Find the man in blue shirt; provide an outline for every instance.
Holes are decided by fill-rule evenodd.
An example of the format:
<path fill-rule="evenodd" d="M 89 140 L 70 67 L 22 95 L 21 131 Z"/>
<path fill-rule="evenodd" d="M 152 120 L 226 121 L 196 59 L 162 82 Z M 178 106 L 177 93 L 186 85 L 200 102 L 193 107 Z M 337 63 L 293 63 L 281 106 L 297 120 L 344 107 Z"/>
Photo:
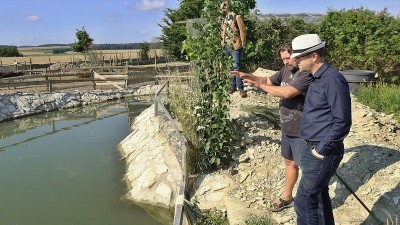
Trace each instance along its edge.
<path fill-rule="evenodd" d="M 281 128 L 282 133 L 281 144 L 281 155 L 283 156 L 285 165 L 285 178 L 284 191 L 277 201 L 271 206 L 271 211 L 278 212 L 288 207 L 292 206 L 293 199 L 292 194 L 294 186 L 297 181 L 301 155 L 300 121 L 302 116 L 305 97 L 308 87 L 311 82 L 311 78 L 308 73 L 299 71 L 298 65 L 295 59 L 291 58 L 292 50 L 291 44 L 283 44 L 276 52 L 278 58 L 282 60 L 285 66 L 279 71 L 270 77 L 261 77 L 237 71 L 232 71 L 231 74 L 243 78 L 244 82 L 261 89 L 266 92 L 274 96 L 282 98 L 279 105 Z"/>
<path fill-rule="evenodd" d="M 332 67 L 324 58 L 325 53 L 324 49 L 325 45 L 317 34 L 305 34 L 297 37 L 292 41 L 293 53 L 290 58 L 296 58 L 299 65 L 300 71 L 305 71 L 312 74 L 312 81 L 307 91 L 300 128 L 303 144 L 302 149 L 303 153 L 301 163 L 302 175 L 295 200 L 295 210 L 297 217 L 297 224 L 300 225 L 334 224 L 334 220 L 330 198 L 328 190 L 329 181 L 336 171 L 343 157 L 344 151 L 343 141 L 349 132 L 351 124 L 351 101 L 348 83 L 342 74 Z"/>

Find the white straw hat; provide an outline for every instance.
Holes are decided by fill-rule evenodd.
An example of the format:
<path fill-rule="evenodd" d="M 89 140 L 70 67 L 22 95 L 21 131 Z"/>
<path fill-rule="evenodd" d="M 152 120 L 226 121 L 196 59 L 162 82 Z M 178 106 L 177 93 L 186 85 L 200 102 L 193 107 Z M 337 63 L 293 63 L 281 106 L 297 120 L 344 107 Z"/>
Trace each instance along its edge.
<path fill-rule="evenodd" d="M 301 35 L 293 39 L 292 43 L 293 53 L 291 54 L 291 58 L 299 57 L 306 54 L 314 51 L 324 47 L 325 46 L 325 42 L 321 41 L 320 37 L 316 34 L 304 34 L 306 35 Z"/>

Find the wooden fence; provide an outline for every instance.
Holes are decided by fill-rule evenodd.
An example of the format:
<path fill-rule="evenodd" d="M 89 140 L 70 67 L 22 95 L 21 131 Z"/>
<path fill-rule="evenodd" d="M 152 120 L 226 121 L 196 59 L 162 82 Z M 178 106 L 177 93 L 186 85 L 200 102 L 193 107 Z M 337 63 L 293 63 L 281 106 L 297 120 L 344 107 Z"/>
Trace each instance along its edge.
<path fill-rule="evenodd" d="M 16 91 L 31 91 L 35 92 L 40 91 L 47 91 L 51 92 L 56 90 L 78 88 L 103 89 L 117 88 L 120 89 L 127 88 L 129 84 L 148 82 L 155 82 L 157 85 L 159 81 L 168 80 L 172 70 L 180 70 L 185 74 L 189 66 L 184 64 L 176 67 L 169 67 L 168 65 L 158 66 L 106 66 L 75 68 L 64 68 L 56 70 L 47 70 L 43 69 L 33 70 L 25 70 L 23 74 L 33 74 L 13 77 L 9 77 L 0 79 L 0 92 L 6 90 L 15 92 Z"/>
<path fill-rule="evenodd" d="M 121 53 L 113 55 L 110 54 L 90 58 L 82 55 L 83 59 L 77 57 L 65 55 L 61 55 L 49 56 L 44 55 L 33 57 L 7 57 L 0 58 L 0 73 L 5 67 L 14 71 L 31 69 L 36 68 L 47 67 L 53 64 L 61 64 L 68 65 L 71 67 L 78 67 L 83 64 L 86 65 L 113 66 L 138 65 L 146 65 L 154 63 L 168 63 L 172 60 L 166 56 L 161 56 L 145 58 L 135 57 Z"/>
<path fill-rule="evenodd" d="M 113 86 L 120 89 L 127 88 L 128 82 L 127 67 L 98 67 L 96 68 L 75 68 L 71 69 L 49 70 L 45 71 L 40 74 L 11 77 L 0 79 L 0 90 L 3 89 L 13 90 L 17 91 L 21 89 L 31 91 L 43 91 L 45 90 L 51 92 L 56 90 L 87 87 L 85 88 L 97 89 L 101 86 Z"/>

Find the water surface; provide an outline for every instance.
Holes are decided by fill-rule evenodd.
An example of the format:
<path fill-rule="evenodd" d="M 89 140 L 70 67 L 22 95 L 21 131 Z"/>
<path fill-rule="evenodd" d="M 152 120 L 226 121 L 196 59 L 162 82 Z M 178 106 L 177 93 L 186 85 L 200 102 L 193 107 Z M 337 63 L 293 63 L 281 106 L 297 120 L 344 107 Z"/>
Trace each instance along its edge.
<path fill-rule="evenodd" d="M 150 216 L 141 208 L 123 199 L 126 185 L 122 180 L 125 170 L 123 162 L 117 148 L 118 143 L 129 134 L 132 119 L 151 104 L 134 100 L 126 100 L 122 102 L 109 103 L 53 112 L 7 122 L 0 123 L 0 224 L 39 225 L 72 225 L 156 225 L 161 224 Z"/>

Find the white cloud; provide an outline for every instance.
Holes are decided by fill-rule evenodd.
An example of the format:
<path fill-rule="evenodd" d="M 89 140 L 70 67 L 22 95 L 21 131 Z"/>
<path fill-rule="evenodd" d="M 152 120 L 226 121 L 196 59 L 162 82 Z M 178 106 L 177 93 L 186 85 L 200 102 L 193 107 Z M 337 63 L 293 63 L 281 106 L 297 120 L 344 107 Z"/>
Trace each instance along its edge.
<path fill-rule="evenodd" d="M 141 34 L 143 35 L 149 33 L 145 30 L 141 30 L 140 33 Z"/>
<path fill-rule="evenodd" d="M 141 2 L 136 4 L 136 7 L 137 9 L 146 11 L 156 9 L 165 7 L 165 1 L 163 0 L 142 0 Z"/>
<path fill-rule="evenodd" d="M 33 15 L 25 17 L 25 20 L 29 22 L 35 22 L 39 20 L 40 18 L 38 16 L 34 16 Z"/>

